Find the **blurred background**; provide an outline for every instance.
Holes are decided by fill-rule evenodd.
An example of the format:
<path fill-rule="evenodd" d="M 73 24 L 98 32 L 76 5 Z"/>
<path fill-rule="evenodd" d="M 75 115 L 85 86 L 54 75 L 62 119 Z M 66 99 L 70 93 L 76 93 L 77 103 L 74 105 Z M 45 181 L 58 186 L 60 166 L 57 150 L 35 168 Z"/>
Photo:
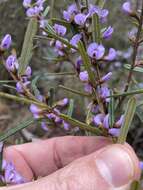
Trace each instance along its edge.
<path fill-rule="evenodd" d="M 72 72 L 73 70 L 70 64 L 64 63 L 57 63 L 49 62 L 46 58 L 52 57 L 52 52 L 47 41 L 38 39 L 38 40 L 35 39 L 36 48 L 35 48 L 32 60 L 30 64 L 33 70 L 33 77 L 38 76 L 42 77 L 38 81 L 38 87 L 43 94 L 47 94 L 51 88 L 55 90 L 55 99 L 59 100 L 65 97 L 75 99 L 74 104 L 74 111 L 73 116 L 83 121 L 85 114 L 85 107 L 88 104 L 87 99 L 76 96 L 57 87 L 61 85 L 76 89 L 82 89 L 82 85 L 75 75 L 53 75 L 48 73 Z M 135 29 L 130 19 L 122 13 L 121 8 L 124 1 L 122 0 L 108 0 L 105 6 L 110 12 L 109 19 L 107 25 L 113 26 L 115 30 L 112 40 L 105 42 L 105 46 L 108 48 L 112 47 L 118 50 L 118 59 L 113 63 L 108 64 L 104 69 L 113 72 L 113 79 L 110 85 L 119 91 L 125 84 L 125 80 L 128 72 L 124 68 L 124 64 L 131 63 L 132 48 L 130 48 L 130 42 L 128 38 L 129 32 L 134 33 Z M 11 33 L 13 40 L 13 46 L 16 50 L 18 56 L 20 53 L 28 20 L 25 15 L 25 11 L 22 5 L 22 0 L 0 0 L 0 37 L 7 33 Z M 17 126 L 20 122 L 24 121 L 31 116 L 27 106 L 8 100 L 0 99 L 0 133 Z M 47 132 L 44 131 L 38 126 L 31 126 L 12 137 L 7 140 L 7 144 L 13 144 L 27 142 L 39 138 L 49 138 L 55 136 L 75 134 L 76 135 L 82 134 L 82 132 L 67 131 L 67 132 L 59 128 L 52 129 Z M 143 110 L 141 106 L 136 115 L 130 132 L 128 136 L 128 141 L 135 149 L 139 156 L 143 159 L 143 150 L 142 152 L 143 144 Z M 74 1 L 62 0 L 55 0 L 55 5 L 53 11 L 54 17 L 62 18 L 62 10 L 66 9 L 67 5 Z M 0 80 L 5 80 L 10 79 L 8 74 L 1 64 L 0 66 Z M 142 80 L 143 78 L 141 73 L 135 73 L 135 79 L 140 83 L 138 84 L 141 88 L 143 85 Z M 0 85 L 1 90 L 9 93 L 13 93 L 13 89 L 6 85 Z M 138 9 L 140 6 L 140 0 L 135 0 L 133 1 L 134 8 Z M 46 2 L 46 6 L 51 5 L 50 0 Z M 140 51 L 140 58 L 142 58 L 142 48 Z M 142 95 L 138 97 L 142 100 Z"/>

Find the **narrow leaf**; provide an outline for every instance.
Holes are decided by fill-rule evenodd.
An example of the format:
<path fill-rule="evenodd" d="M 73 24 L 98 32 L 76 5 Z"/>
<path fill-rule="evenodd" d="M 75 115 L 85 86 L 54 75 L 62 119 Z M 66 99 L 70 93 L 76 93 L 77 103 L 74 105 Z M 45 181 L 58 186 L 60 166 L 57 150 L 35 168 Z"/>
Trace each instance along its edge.
<path fill-rule="evenodd" d="M 78 48 L 81 56 L 83 60 L 86 71 L 87 70 L 91 84 L 95 87 L 96 87 L 96 82 L 95 73 L 93 72 L 91 63 L 88 54 L 87 56 L 87 52 L 85 50 L 83 43 L 80 41 L 78 44 Z"/>
<path fill-rule="evenodd" d="M 138 72 L 143 73 L 143 68 L 139 67 L 135 66 L 137 67 L 134 67 L 133 71 L 134 71 Z M 125 64 L 124 67 L 126 69 L 131 70 L 131 65 L 127 64 Z"/>
<path fill-rule="evenodd" d="M 119 94 L 114 94 L 107 97 L 107 98 L 114 97 L 115 98 L 123 96 L 127 96 L 132 95 L 142 94 L 143 93 L 143 89 L 139 89 L 139 90 L 132 91 Z"/>
<path fill-rule="evenodd" d="M 85 96 L 86 97 L 90 97 L 92 95 L 82 92 L 81 92 L 77 90 L 73 89 L 60 85 L 59 84 L 59 88 L 63 88 L 61 89 L 68 91 L 77 95 L 80 95 L 84 97 Z"/>
<path fill-rule="evenodd" d="M 110 100 L 109 105 L 109 111 L 110 119 L 109 117 L 110 127 L 113 127 L 115 118 L 114 114 L 115 112 L 115 107 L 114 103 L 115 105 L 114 98 L 115 97 L 111 97 Z M 110 94 L 112 96 L 113 95 L 113 91 L 111 91 Z"/>
<path fill-rule="evenodd" d="M 131 124 L 136 110 L 136 100 L 133 96 L 132 98 L 130 98 L 127 104 L 126 113 L 125 111 L 125 116 L 123 124 L 121 128 L 121 132 L 119 137 L 118 139 L 118 143 L 121 143 L 122 144 L 126 142 L 127 135 Z"/>
<path fill-rule="evenodd" d="M 97 5 L 102 8 L 104 7 L 106 0 L 98 0 L 96 1 L 96 5 Z"/>
<path fill-rule="evenodd" d="M 18 132 L 27 127 L 35 122 L 35 121 L 32 117 L 32 120 L 30 117 L 30 119 L 18 125 L 17 127 L 10 129 L 4 133 L 5 134 L 0 135 L 0 142 L 4 141 L 11 136 L 16 134 Z"/>
<path fill-rule="evenodd" d="M 101 43 L 101 38 L 100 27 L 99 16 L 95 13 L 94 15 L 93 13 L 92 20 L 92 33 L 93 41 L 99 44 Z"/>
<path fill-rule="evenodd" d="M 19 60 L 19 70 L 18 72 L 20 76 L 23 75 L 32 56 L 33 43 L 33 39 L 35 36 L 36 35 L 38 26 L 37 19 L 33 18 L 32 17 L 29 21 L 28 26 L 26 31 L 23 45 L 21 54 Z"/>
<path fill-rule="evenodd" d="M 70 99 L 69 104 L 69 106 L 67 114 L 69 117 L 72 117 L 73 112 L 74 108 L 74 100 L 72 99 Z"/>

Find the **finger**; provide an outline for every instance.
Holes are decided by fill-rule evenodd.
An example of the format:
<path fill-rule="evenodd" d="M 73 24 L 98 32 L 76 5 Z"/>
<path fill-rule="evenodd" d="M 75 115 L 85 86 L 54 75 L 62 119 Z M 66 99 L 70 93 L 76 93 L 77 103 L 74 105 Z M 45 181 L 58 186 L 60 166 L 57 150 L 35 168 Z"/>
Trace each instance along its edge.
<path fill-rule="evenodd" d="M 63 167 L 71 162 L 76 159 L 89 154 L 97 150 L 98 150 L 106 145 L 112 143 L 107 139 L 103 137 L 61 137 L 59 138 L 54 138 L 49 140 L 34 142 L 36 143 L 30 143 L 8 147 L 4 152 L 4 156 L 7 161 L 13 161 L 14 164 L 18 172 L 27 179 L 30 180 L 33 178 L 33 174 L 38 177 L 39 176 L 45 176 Z"/>
<path fill-rule="evenodd" d="M 48 190 L 46 189 L 55 190 L 60 190 L 58 189 L 67 190 L 93 190 L 97 189 L 104 190 L 128 190 L 131 182 L 135 180 L 139 180 L 140 174 L 139 162 L 135 154 L 132 149 L 125 145 L 110 145 L 90 155 L 81 158 L 73 162 L 67 166 L 60 170 L 54 173 L 47 177 L 42 178 L 38 181 L 34 182 L 28 184 L 10 188 L 3 188 L 0 190 Z"/>

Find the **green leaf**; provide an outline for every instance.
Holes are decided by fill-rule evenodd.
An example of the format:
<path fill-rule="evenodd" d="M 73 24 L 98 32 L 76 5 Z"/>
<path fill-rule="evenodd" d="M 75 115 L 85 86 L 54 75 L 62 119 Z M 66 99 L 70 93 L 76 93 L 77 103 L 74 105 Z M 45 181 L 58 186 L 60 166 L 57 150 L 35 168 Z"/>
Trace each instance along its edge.
<path fill-rule="evenodd" d="M 2 167 L 3 159 L 3 155 L 4 143 L 2 142 L 0 142 L 0 172 L 2 172 Z"/>
<path fill-rule="evenodd" d="M 114 94 L 107 97 L 108 98 L 112 97 L 117 98 L 117 97 L 126 96 L 133 95 L 142 94 L 143 93 L 143 89 L 138 89 L 140 90 L 131 91 L 119 94 Z"/>
<path fill-rule="evenodd" d="M 69 117 L 72 117 L 73 112 L 74 108 L 74 100 L 72 99 L 70 99 L 69 104 L 69 106 L 67 114 Z"/>
<path fill-rule="evenodd" d="M 40 92 L 37 87 L 37 83 L 40 77 L 41 76 L 37 76 L 32 80 L 31 84 L 32 90 L 33 90 L 36 97 L 41 94 L 40 93 Z"/>
<path fill-rule="evenodd" d="M 92 65 L 90 61 L 89 56 L 88 56 L 86 51 L 82 42 L 80 41 L 78 44 L 78 48 L 81 56 L 83 60 L 85 69 L 87 70 L 91 84 L 95 87 L 96 87 L 96 80 L 94 71 L 92 69 Z"/>
<path fill-rule="evenodd" d="M 62 114 L 59 115 L 59 116 L 74 127 L 78 127 L 82 130 L 91 132 L 97 135 L 103 135 L 101 130 L 95 127 L 92 127 L 92 126 L 85 123 L 81 122 L 66 115 Z"/>
<path fill-rule="evenodd" d="M 132 98 L 130 98 L 127 104 L 127 108 L 126 109 L 124 121 L 122 126 L 121 129 L 120 135 L 118 139 L 118 143 L 124 144 L 126 141 L 127 135 L 131 124 L 136 110 L 136 100 L 133 96 Z"/>
<path fill-rule="evenodd" d="M 68 91 L 77 95 L 80 95 L 84 97 L 90 97 L 92 95 L 82 92 L 81 92 L 77 90 L 73 89 L 60 85 L 59 84 L 59 88 L 63 88 L 61 89 Z"/>
<path fill-rule="evenodd" d="M 33 18 L 32 17 L 29 21 L 28 26 L 26 31 L 23 45 L 21 54 L 19 60 L 19 65 L 20 63 L 18 73 L 20 76 L 23 75 L 24 75 L 26 69 L 32 56 L 33 43 L 33 39 L 35 36 L 37 32 L 38 26 L 37 19 Z"/>
<path fill-rule="evenodd" d="M 44 16 L 42 17 L 46 17 L 48 15 L 50 8 L 51 7 L 47 6 L 42 15 Z"/>
<path fill-rule="evenodd" d="M 115 106 L 114 97 L 112 97 L 110 98 L 109 107 L 109 113 L 110 119 L 109 117 L 110 127 L 113 127 L 115 118 L 114 113 L 115 115 Z M 113 91 L 111 89 L 110 95 L 112 96 L 113 95 Z"/>
<path fill-rule="evenodd" d="M 100 26 L 99 16 L 95 13 L 94 15 L 93 13 L 92 20 L 92 33 L 93 41 L 99 44 L 101 43 L 101 39 Z"/>
<path fill-rule="evenodd" d="M 143 68 L 139 67 L 135 67 L 133 70 L 133 71 L 143 73 Z M 124 67 L 126 69 L 131 70 L 131 65 L 127 64 L 125 64 Z"/>
<path fill-rule="evenodd" d="M 18 125 L 17 127 L 10 129 L 4 133 L 5 134 L 0 135 L 0 142 L 7 140 L 7 138 L 8 138 L 13 135 L 14 135 L 18 132 L 27 127 L 35 122 L 35 121 L 32 117 L 32 120 L 30 117 L 30 119 Z"/>

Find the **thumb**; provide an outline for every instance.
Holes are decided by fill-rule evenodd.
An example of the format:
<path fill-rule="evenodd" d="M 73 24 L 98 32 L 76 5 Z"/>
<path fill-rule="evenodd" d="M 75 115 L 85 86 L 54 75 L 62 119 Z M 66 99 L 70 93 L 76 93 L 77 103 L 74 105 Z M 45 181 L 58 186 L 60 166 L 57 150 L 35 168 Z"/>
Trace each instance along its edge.
<path fill-rule="evenodd" d="M 104 148 L 92 154 L 85 157 L 79 159 L 73 162 L 64 168 L 52 174 L 47 177 L 43 178 L 38 181 L 28 184 L 20 186 L 16 188 L 13 187 L 5 190 L 10 190 L 14 188 L 14 190 L 48 190 L 46 189 L 55 190 L 93 190 L 97 189 L 104 190 L 128 190 L 132 181 L 137 180 L 140 178 L 139 162 L 134 152 L 129 145 L 121 145 L 115 144 L 117 145 L 111 145 Z"/>

